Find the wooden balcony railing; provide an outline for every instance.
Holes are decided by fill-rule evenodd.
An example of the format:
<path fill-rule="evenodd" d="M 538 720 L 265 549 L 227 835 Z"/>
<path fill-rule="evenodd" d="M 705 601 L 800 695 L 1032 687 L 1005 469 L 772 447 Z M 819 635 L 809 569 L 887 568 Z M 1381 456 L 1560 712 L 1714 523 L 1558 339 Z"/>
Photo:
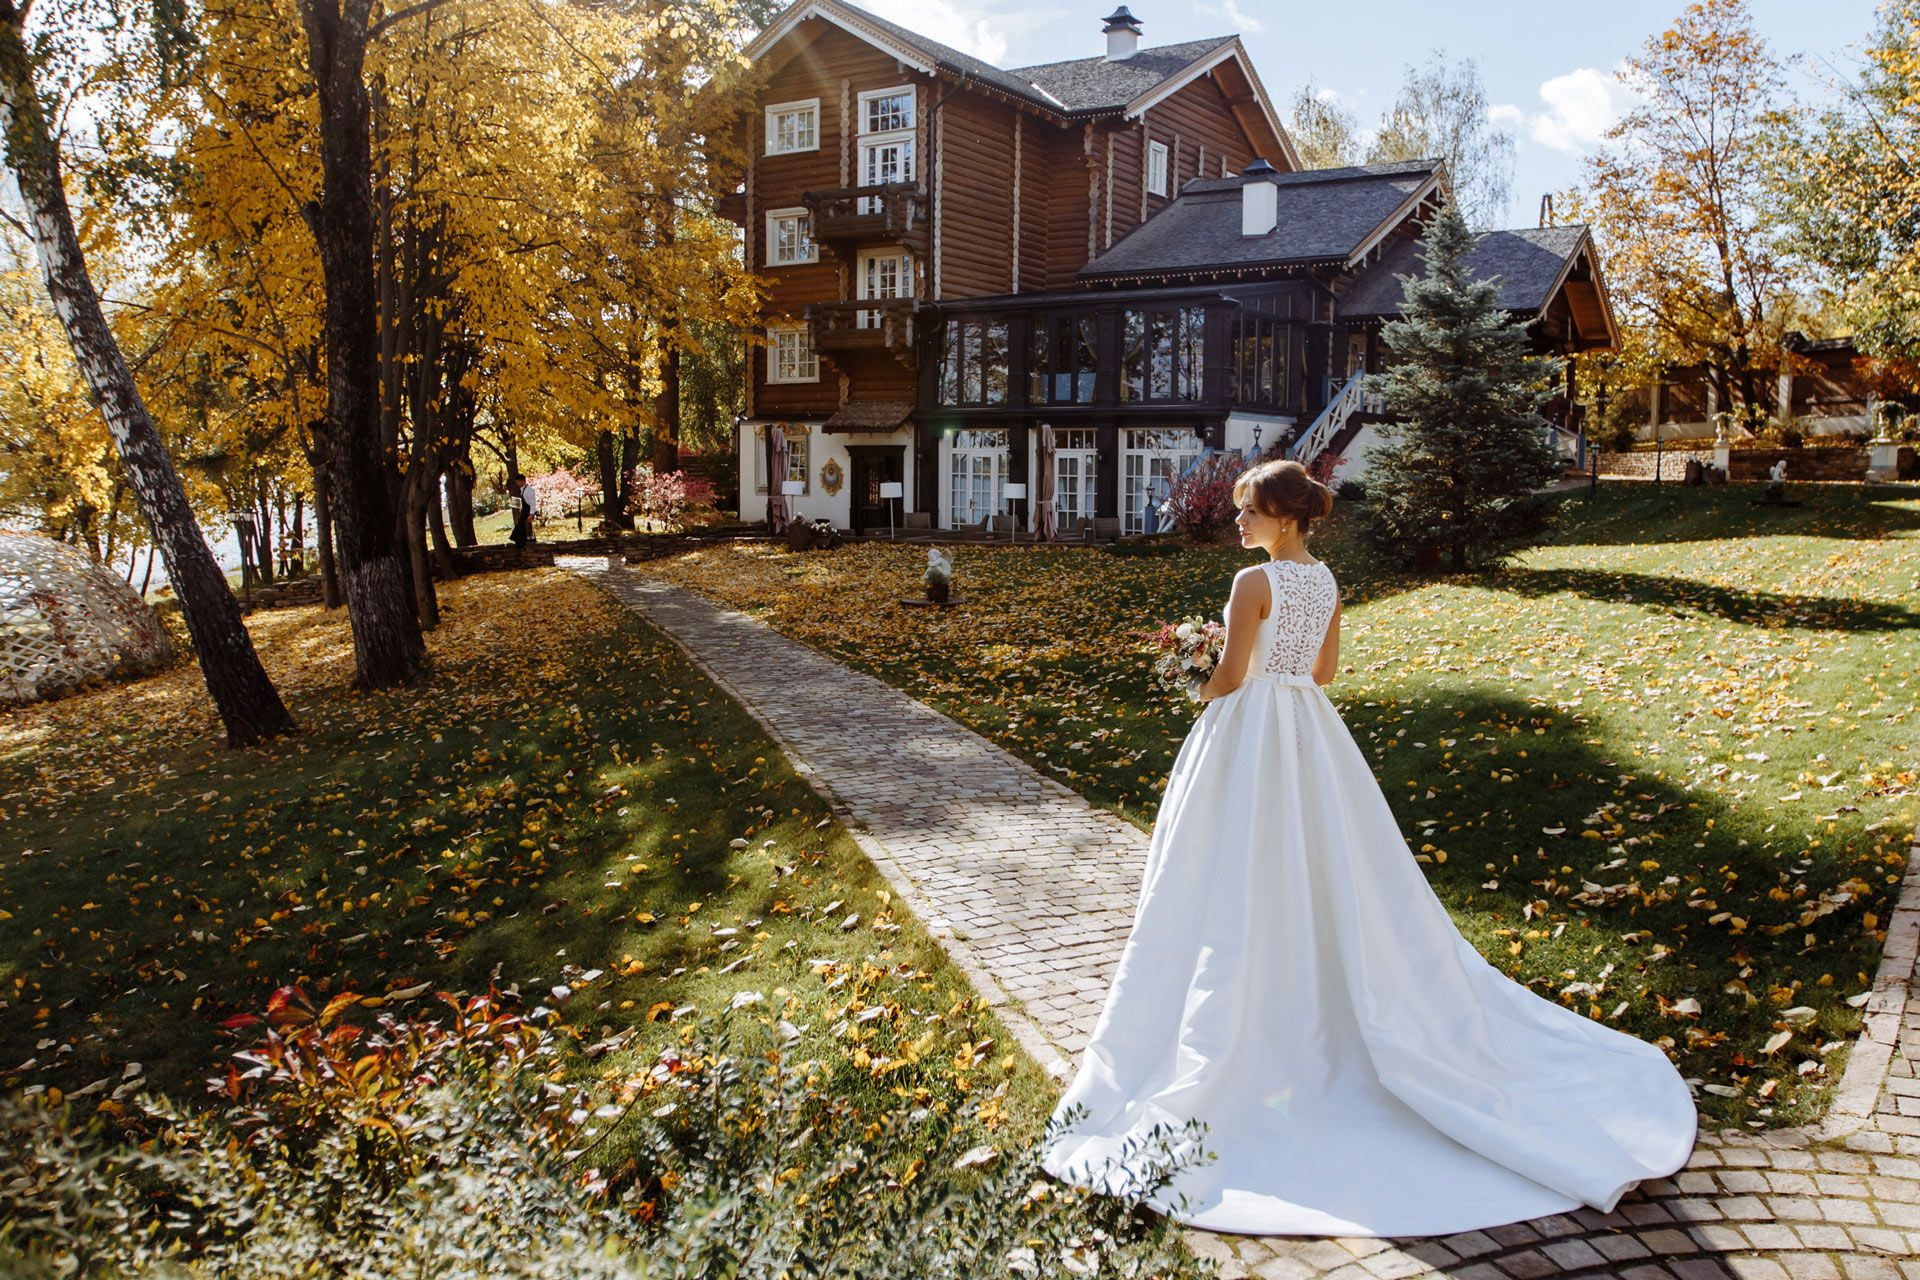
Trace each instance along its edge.
<path fill-rule="evenodd" d="M 805 308 L 814 350 L 828 357 L 866 351 L 883 353 L 911 368 L 918 364 L 915 344 L 917 315 L 921 304 L 913 298 L 812 303 Z"/>
<path fill-rule="evenodd" d="M 899 243 L 920 252 L 925 252 L 929 227 L 926 189 L 915 182 L 903 182 L 804 192 L 801 200 L 812 213 L 812 239 L 851 261 L 852 250 L 862 245 Z"/>

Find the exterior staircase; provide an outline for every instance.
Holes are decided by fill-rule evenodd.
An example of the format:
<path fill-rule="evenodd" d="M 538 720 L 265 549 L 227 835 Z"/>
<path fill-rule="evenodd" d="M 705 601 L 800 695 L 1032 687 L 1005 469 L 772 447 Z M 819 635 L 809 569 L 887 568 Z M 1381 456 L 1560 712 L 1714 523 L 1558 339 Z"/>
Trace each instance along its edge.
<path fill-rule="evenodd" d="M 1366 374 L 1361 370 L 1352 375 L 1309 426 L 1286 447 L 1284 456 L 1310 467 L 1321 455 L 1350 441 L 1354 432 L 1348 430 L 1354 415 L 1362 409 L 1366 398 L 1363 391 Z"/>

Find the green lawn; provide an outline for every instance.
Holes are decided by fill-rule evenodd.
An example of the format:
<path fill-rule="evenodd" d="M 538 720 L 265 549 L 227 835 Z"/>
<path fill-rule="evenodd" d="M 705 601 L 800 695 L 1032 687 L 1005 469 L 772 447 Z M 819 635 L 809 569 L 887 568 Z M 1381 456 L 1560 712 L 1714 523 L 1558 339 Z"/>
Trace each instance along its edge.
<path fill-rule="evenodd" d="M 986 1094 L 1005 1083 L 1003 1142 L 1037 1136 L 1057 1091 L 990 1015 L 966 1005 L 972 991 L 748 715 L 717 692 L 672 644 L 584 581 L 552 570 L 448 583 L 429 678 L 420 687 L 370 696 L 351 692 L 352 657 L 343 616 L 307 609 L 276 611 L 250 620 L 265 661 L 304 729 L 298 736 L 242 753 L 222 749 L 194 666 L 0 716 L 0 1087 L 75 1094 L 91 1110 L 131 1083 L 195 1098 L 234 1046 L 217 1030 L 221 1019 L 261 1009 L 276 986 L 298 982 L 314 995 L 516 987 L 532 1005 L 567 984 L 569 1018 L 612 1048 L 589 1068 L 608 1077 L 629 1074 L 675 1034 L 668 1010 L 722 1010 L 742 990 L 766 997 L 746 1014 L 824 1028 L 865 1009 L 831 1066 L 839 1094 L 896 1107 L 914 1074 L 887 1072 L 896 1046 L 938 1030 L 937 1043 L 998 1046 L 964 1070 Z"/>
<path fill-rule="evenodd" d="M 1764 1125 L 1799 1123 L 1818 1113 L 1841 1068 L 1877 958 L 1917 818 L 1915 702 L 1920 639 L 1911 602 L 1920 571 L 1920 488 L 1804 485 L 1798 510 L 1754 508 L 1758 487 L 1606 486 L 1563 496 L 1564 527 L 1503 571 L 1416 580 L 1379 564 L 1345 505 L 1312 538 L 1343 584 L 1342 673 L 1328 690 L 1378 774 L 1409 842 L 1465 934 L 1507 972 L 1578 1009 L 1671 1048 L 1684 1073 L 1708 1086 L 1701 1104 L 1719 1120 Z M 1193 709 L 1153 689 L 1139 634 L 1160 620 L 1219 610 L 1233 572 L 1251 558 L 1236 546 L 1118 555 L 1097 549 L 959 547 L 953 588 L 967 603 L 950 611 L 907 609 L 898 600 L 918 593 L 924 548 L 863 545 L 797 555 L 769 546 L 715 547 L 651 566 L 915 694 L 1146 828 Z"/>

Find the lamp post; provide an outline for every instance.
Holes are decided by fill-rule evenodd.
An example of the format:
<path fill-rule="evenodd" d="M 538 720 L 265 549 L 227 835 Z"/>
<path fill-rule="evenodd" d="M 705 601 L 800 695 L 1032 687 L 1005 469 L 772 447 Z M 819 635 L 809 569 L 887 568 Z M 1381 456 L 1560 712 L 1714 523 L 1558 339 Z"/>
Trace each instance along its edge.
<path fill-rule="evenodd" d="M 1596 394 L 1595 409 L 1596 425 L 1605 430 L 1609 396 L 1606 377 L 1608 368 L 1603 364 Z M 1588 433 L 1584 433 L 1583 444 L 1587 450 L 1590 464 L 1590 477 L 1589 488 L 1590 496 L 1597 495 L 1597 469 L 1598 451 Z"/>

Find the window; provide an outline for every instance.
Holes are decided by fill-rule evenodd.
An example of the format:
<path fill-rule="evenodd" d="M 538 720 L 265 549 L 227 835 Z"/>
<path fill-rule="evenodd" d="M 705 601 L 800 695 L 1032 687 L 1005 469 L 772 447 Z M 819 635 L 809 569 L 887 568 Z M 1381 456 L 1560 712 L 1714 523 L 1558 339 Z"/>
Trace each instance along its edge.
<path fill-rule="evenodd" d="M 1123 321 L 1121 399 L 1125 401 L 1198 401 L 1203 397 L 1205 310 L 1198 306 L 1125 311 Z"/>
<path fill-rule="evenodd" d="M 818 250 L 811 237 L 811 214 L 805 207 L 770 210 L 766 215 L 766 261 L 769 266 L 818 262 Z"/>
<path fill-rule="evenodd" d="M 950 527 L 957 528 L 979 524 L 986 516 L 1003 513 L 1004 491 L 1009 460 L 1008 432 L 1004 429 L 961 430 L 954 434 L 950 486 Z"/>
<path fill-rule="evenodd" d="M 940 401 L 948 405 L 997 405 L 1006 403 L 1009 387 L 1009 327 L 1007 321 L 971 319 L 947 321 L 940 374 Z"/>
<path fill-rule="evenodd" d="M 767 382 L 772 383 L 818 382 L 819 378 L 818 360 L 812 348 L 810 330 L 804 326 L 769 329 L 768 366 Z"/>
<path fill-rule="evenodd" d="M 915 181 L 914 139 L 915 109 L 915 90 L 911 85 L 865 92 L 859 95 L 858 126 L 861 137 L 858 166 L 861 185 L 872 186 Z M 859 212 L 870 213 L 880 209 L 878 197 L 861 198 Z"/>
<path fill-rule="evenodd" d="M 1240 403 L 1273 406 L 1283 405 L 1289 401 L 1287 371 L 1287 325 L 1277 317 L 1244 311 L 1236 318 L 1234 347 L 1235 375 L 1234 398 Z"/>
<path fill-rule="evenodd" d="M 1201 441 L 1191 430 L 1174 428 L 1134 428 L 1123 431 L 1123 445 L 1125 456 L 1125 483 L 1121 510 L 1123 533 L 1158 532 L 1160 517 L 1159 508 L 1171 492 L 1173 483 L 1201 457 Z"/>
<path fill-rule="evenodd" d="M 770 105 L 765 108 L 766 154 L 771 155 L 818 150 L 818 123 L 819 99 L 804 100 Z"/>
<path fill-rule="evenodd" d="M 863 92 L 859 96 L 859 132 L 864 135 L 912 129 L 915 125 L 915 90 L 911 85 Z"/>
<path fill-rule="evenodd" d="M 1028 400 L 1034 404 L 1091 404 L 1094 396 L 1098 346 L 1096 320 L 1092 314 L 1036 316 L 1030 324 Z"/>
<path fill-rule="evenodd" d="M 1157 142 L 1149 143 L 1147 170 L 1147 188 L 1150 194 L 1165 197 L 1168 192 L 1167 182 L 1168 176 L 1168 149 L 1165 144 Z"/>
<path fill-rule="evenodd" d="M 913 297 L 912 263 L 909 255 L 895 250 L 865 251 L 859 254 L 856 282 L 857 296 L 862 299 L 893 299 Z M 862 328 L 879 327 L 883 313 L 875 310 L 858 312 L 858 325 Z"/>
<path fill-rule="evenodd" d="M 787 479 L 798 481 L 805 485 L 809 484 L 809 468 L 808 429 L 804 424 L 780 423 L 788 453 Z M 768 425 L 762 424 L 753 428 L 754 476 L 755 493 L 767 494 L 768 445 L 767 441 Z M 802 492 L 811 492 L 810 487 Z"/>
<path fill-rule="evenodd" d="M 1086 428 L 1055 428 L 1055 489 L 1056 517 L 1063 524 L 1094 514 L 1097 458 L 1096 431 Z"/>

